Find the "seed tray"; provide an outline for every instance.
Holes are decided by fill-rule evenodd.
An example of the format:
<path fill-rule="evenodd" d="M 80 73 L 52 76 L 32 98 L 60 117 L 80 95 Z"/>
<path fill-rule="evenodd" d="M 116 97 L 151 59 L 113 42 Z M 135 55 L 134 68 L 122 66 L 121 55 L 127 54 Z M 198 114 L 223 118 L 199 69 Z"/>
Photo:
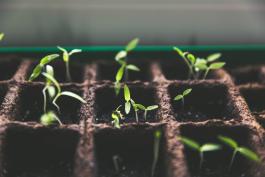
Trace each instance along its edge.
<path fill-rule="evenodd" d="M 112 61 L 102 60 L 78 61 L 74 63 L 72 72 L 74 82 L 68 84 L 64 79 L 63 63 L 55 62 L 55 70 L 63 90 L 67 89 L 81 95 L 88 103 L 83 104 L 63 98 L 57 102 L 65 108 L 61 112 L 60 117 L 64 125 L 60 126 L 46 127 L 39 123 L 39 119 L 42 112 L 42 100 L 41 89 L 45 86 L 42 79 L 30 83 L 27 80 L 37 61 L 31 60 L 16 60 L 20 57 L 19 53 L 17 57 L 1 56 L 0 66 L 5 69 L 0 69 L 0 100 L 1 104 L 0 117 L 0 177 L 73 177 L 114 177 L 118 176 L 127 177 L 149 177 L 153 158 L 154 130 L 162 130 L 162 135 L 159 154 L 159 159 L 155 173 L 155 177 L 200 177 L 265 177 L 265 171 L 265 116 L 264 112 L 265 108 L 264 96 L 265 90 L 263 71 L 263 66 L 255 66 L 253 70 L 251 64 L 234 69 L 230 67 L 211 72 L 206 80 L 187 81 L 187 72 L 181 62 L 160 59 L 132 60 L 142 69 L 144 74 L 131 73 L 128 84 L 136 100 L 147 105 L 158 104 L 160 109 L 151 113 L 145 122 L 140 114 L 140 123 L 135 123 L 134 115 L 130 115 L 121 125 L 121 129 L 117 129 L 112 126 L 110 116 L 112 110 L 117 107 L 121 98 L 114 95 L 114 85 L 113 80 L 117 67 Z M 177 140 L 176 136 L 185 136 L 193 138 L 201 143 L 212 142 L 217 142 L 216 137 L 221 134 L 231 137 L 242 145 L 249 147 L 257 152 L 262 157 L 262 163 L 256 164 L 238 156 L 231 172 L 227 174 L 227 165 L 231 155 L 231 150 L 225 148 L 220 152 L 207 154 L 204 168 L 198 173 L 198 158 L 196 154 L 185 147 Z M 175 95 L 187 88 L 193 88 L 191 95 L 185 99 L 187 107 L 181 108 L 180 104 L 172 101 Z M 122 171 L 117 176 L 111 158 L 116 155 L 122 156 Z M 8 70 L 9 74 L 5 75 L 1 72 Z M 242 76 L 247 79 L 243 81 Z"/>

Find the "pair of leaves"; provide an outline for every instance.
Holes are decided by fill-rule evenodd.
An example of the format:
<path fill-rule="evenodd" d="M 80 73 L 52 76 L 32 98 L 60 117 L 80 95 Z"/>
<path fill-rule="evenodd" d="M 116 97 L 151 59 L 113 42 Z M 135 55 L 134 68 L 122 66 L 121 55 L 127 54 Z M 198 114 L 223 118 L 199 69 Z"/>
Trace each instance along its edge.
<path fill-rule="evenodd" d="M 176 101 L 183 99 L 185 96 L 189 95 L 192 91 L 192 89 L 190 88 L 185 90 L 184 91 L 182 94 L 177 95 L 174 99 Z"/>
<path fill-rule="evenodd" d="M 140 71 L 140 70 L 137 66 L 130 64 L 128 65 L 125 64 L 121 65 L 121 66 L 118 71 L 116 75 L 116 82 L 120 82 L 123 77 L 125 69 L 131 70 L 134 71 Z"/>
<path fill-rule="evenodd" d="M 251 150 L 245 147 L 239 146 L 237 142 L 234 140 L 228 137 L 224 136 L 220 136 L 222 135 L 218 136 L 218 139 L 233 149 L 237 152 L 241 153 L 241 154 L 249 159 L 254 161 L 259 162 L 260 160 L 259 156 L 254 152 Z"/>
<path fill-rule="evenodd" d="M 139 40 L 140 39 L 136 38 L 132 40 L 126 45 L 125 50 L 121 50 L 120 53 L 119 51 L 115 57 L 115 60 L 118 61 L 119 61 L 127 57 L 128 52 L 129 52 L 135 49 L 137 46 L 139 42 Z"/>
<path fill-rule="evenodd" d="M 208 143 L 201 145 L 195 141 L 189 138 L 185 137 L 179 137 L 179 140 L 184 144 L 194 150 L 199 152 L 203 152 L 216 151 L 221 149 L 221 146 L 217 144 L 212 143 Z"/>
<path fill-rule="evenodd" d="M 4 33 L 0 33 L 0 41 L 3 40 L 4 36 Z"/>
<path fill-rule="evenodd" d="M 111 122 L 115 125 L 113 126 L 119 129 L 120 127 L 120 119 L 124 119 L 124 117 L 120 110 L 119 110 L 121 106 L 121 105 L 112 112 L 112 117 L 113 121 Z"/>
<path fill-rule="evenodd" d="M 63 58 L 64 62 L 69 62 L 70 56 L 74 54 L 75 53 L 79 53 L 83 51 L 80 49 L 74 49 L 69 52 L 64 48 L 63 48 L 59 46 L 56 47 L 63 52 Z"/>
<path fill-rule="evenodd" d="M 59 55 L 57 54 L 50 54 L 52 55 L 48 55 L 44 57 L 40 60 L 40 62 L 34 69 L 29 79 L 29 81 L 32 81 L 36 79 L 41 73 L 45 65 L 49 63 L 55 59 L 59 57 Z"/>
<path fill-rule="evenodd" d="M 125 84 L 124 87 L 124 98 L 126 102 L 125 103 L 125 113 L 128 114 L 129 114 L 131 107 L 131 102 L 130 104 L 131 98 L 131 94 L 128 86 Z"/>

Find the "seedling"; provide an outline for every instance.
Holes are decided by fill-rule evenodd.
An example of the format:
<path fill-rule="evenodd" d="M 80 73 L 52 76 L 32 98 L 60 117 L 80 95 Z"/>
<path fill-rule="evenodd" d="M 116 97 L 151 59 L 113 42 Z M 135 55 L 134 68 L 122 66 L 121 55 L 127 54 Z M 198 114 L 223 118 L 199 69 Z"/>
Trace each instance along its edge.
<path fill-rule="evenodd" d="M 119 173 L 120 171 L 120 169 L 119 164 L 121 160 L 120 156 L 116 155 L 115 154 L 112 158 L 115 170 L 116 170 L 116 173 Z"/>
<path fill-rule="evenodd" d="M 219 137 L 218 135 L 218 139 L 222 142 L 228 146 L 233 149 L 233 153 L 231 161 L 230 160 L 229 171 L 230 171 L 234 162 L 235 157 L 237 153 L 239 153 L 250 160 L 257 162 L 260 162 L 261 159 L 260 158 L 256 153 L 249 149 L 245 147 L 241 146 L 239 146 L 237 142 L 234 140 L 228 137 L 220 135 Z"/>
<path fill-rule="evenodd" d="M 55 113 L 52 111 L 48 111 L 50 112 L 45 113 L 42 115 L 40 121 L 41 119 L 41 124 L 46 125 L 44 126 L 49 126 L 55 124 L 55 122 L 58 122 L 61 126 L 62 124 L 62 123 Z"/>
<path fill-rule="evenodd" d="M 45 78 L 49 80 L 53 83 L 57 90 L 57 93 L 55 97 L 52 102 L 53 104 L 58 110 L 60 113 L 60 108 L 57 104 L 56 101 L 62 96 L 68 96 L 73 98 L 83 103 L 86 103 L 86 101 L 78 95 L 72 92 L 68 91 L 62 91 L 62 90 L 58 82 L 54 77 L 47 73 L 42 73 L 42 74 Z"/>
<path fill-rule="evenodd" d="M 63 52 L 63 61 L 65 62 L 66 72 L 66 80 L 69 82 L 71 82 L 72 78 L 71 79 L 70 68 L 69 64 L 70 60 L 70 56 L 76 53 L 79 53 L 83 51 L 80 49 L 74 49 L 69 52 L 66 49 L 59 46 L 57 48 Z"/>
<path fill-rule="evenodd" d="M 4 37 L 4 33 L 0 33 L 0 41 L 2 41 Z"/>
<path fill-rule="evenodd" d="M 136 109 L 140 109 L 140 110 L 144 111 L 144 119 L 147 120 L 147 113 L 150 111 L 154 111 L 152 110 L 158 109 L 158 105 L 153 105 L 145 107 L 144 105 L 140 104 L 134 104 L 134 107 L 136 107 Z"/>
<path fill-rule="evenodd" d="M 34 69 L 31 75 L 30 76 L 29 81 L 33 81 L 34 80 L 38 77 L 39 77 L 44 67 L 55 59 L 59 57 L 59 55 L 57 54 L 50 54 L 52 55 L 48 55 L 42 58 L 39 63 Z"/>
<path fill-rule="evenodd" d="M 153 155 L 154 157 L 151 170 L 151 177 L 154 177 L 155 171 L 157 164 L 159 156 L 159 150 L 161 138 L 161 134 L 162 134 L 160 130 L 156 130 L 158 131 L 155 131 L 154 136 L 154 140 Z"/>
<path fill-rule="evenodd" d="M 112 117 L 113 121 L 112 122 L 114 126 L 115 127 L 119 129 L 120 129 L 120 119 L 124 119 L 124 117 L 120 110 L 121 106 L 121 105 L 117 107 L 112 113 Z"/>
<path fill-rule="evenodd" d="M 210 70 L 216 70 L 221 68 L 227 63 L 223 62 L 216 62 L 216 60 L 217 60 L 222 56 L 221 53 L 216 53 L 209 55 L 206 59 L 197 57 L 192 54 L 188 52 L 184 52 L 179 49 L 180 48 L 174 47 L 172 48 L 181 56 L 188 67 L 189 71 L 188 79 L 206 79 L 207 76 Z"/>
<path fill-rule="evenodd" d="M 189 138 L 185 137 L 181 136 L 183 137 L 179 137 L 179 140 L 184 144 L 193 150 L 197 151 L 199 153 L 200 157 L 199 169 L 203 168 L 202 167 L 202 163 L 203 165 L 204 158 L 203 154 L 206 152 L 213 151 L 217 151 L 221 149 L 221 146 L 217 144 L 209 143 L 201 145 L 197 142 Z"/>
<path fill-rule="evenodd" d="M 192 92 L 192 89 L 190 88 L 188 89 L 187 89 L 181 94 L 177 95 L 174 99 L 176 101 L 177 101 L 181 100 L 182 102 L 182 107 L 184 107 L 185 102 L 184 98 Z"/>
<path fill-rule="evenodd" d="M 131 64 L 128 64 L 127 57 L 129 52 L 133 51 L 137 46 L 139 42 L 139 40 L 140 39 L 136 38 L 134 39 L 128 43 L 124 50 L 119 51 L 115 57 L 115 60 L 119 63 L 120 67 L 117 72 L 116 75 L 115 80 L 115 91 L 116 95 L 118 95 L 120 91 L 121 85 L 120 83 L 123 78 L 126 82 L 128 79 L 128 70 L 134 71 L 138 71 L 139 73 L 140 69 L 136 66 Z"/>

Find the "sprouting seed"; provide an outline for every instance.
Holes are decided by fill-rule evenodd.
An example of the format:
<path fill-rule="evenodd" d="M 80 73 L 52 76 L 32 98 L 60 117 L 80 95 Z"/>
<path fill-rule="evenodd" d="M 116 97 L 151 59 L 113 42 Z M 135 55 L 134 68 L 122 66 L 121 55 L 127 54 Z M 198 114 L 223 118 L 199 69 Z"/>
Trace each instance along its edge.
<path fill-rule="evenodd" d="M 121 105 L 117 107 L 112 113 L 112 117 L 113 121 L 112 122 L 114 126 L 115 127 L 119 129 L 120 129 L 120 120 L 124 119 L 124 117 L 120 110 L 121 106 Z"/>
<path fill-rule="evenodd" d="M 116 95 L 118 95 L 120 91 L 121 85 L 120 83 L 123 78 L 126 82 L 128 79 L 128 70 L 135 71 L 140 71 L 140 69 L 136 66 L 132 64 L 128 64 L 127 57 L 128 53 L 134 50 L 137 46 L 139 42 L 139 39 L 137 38 L 135 38 L 127 44 L 124 50 L 122 50 L 116 54 L 115 58 L 116 62 L 118 62 L 120 66 L 120 67 L 117 72 L 115 78 L 115 91 Z"/>
<path fill-rule="evenodd" d="M 249 149 L 245 147 L 241 146 L 239 146 L 237 142 L 231 138 L 229 137 L 220 135 L 219 137 L 218 135 L 218 139 L 222 142 L 228 146 L 233 149 L 233 153 L 229 166 L 229 171 L 230 171 L 233 165 L 236 154 L 238 153 L 242 155 L 250 160 L 257 162 L 260 162 L 261 159 L 260 158 L 256 153 Z"/>
<path fill-rule="evenodd" d="M 42 125 L 49 126 L 55 124 L 57 121 L 61 126 L 62 124 L 62 123 L 55 113 L 52 111 L 48 111 L 50 112 L 45 113 L 42 115 L 40 120 Z"/>
<path fill-rule="evenodd" d="M 202 166 L 204 159 L 204 153 L 207 152 L 212 151 L 216 151 L 221 149 L 221 146 L 217 144 L 209 143 L 208 143 L 201 145 L 199 143 L 192 139 L 185 137 L 181 136 L 183 137 L 179 137 L 179 140 L 185 145 L 193 150 L 197 151 L 199 153 L 200 157 L 199 169 L 203 168 L 202 167 Z"/>
<path fill-rule="evenodd" d="M 161 138 L 162 134 L 160 130 L 156 130 L 154 133 L 154 139 L 153 154 L 153 159 L 151 171 L 151 177 L 154 177 L 155 172 L 157 164 L 159 157 L 159 151 L 161 150 L 159 150 Z"/>
<path fill-rule="evenodd" d="M 188 89 L 187 89 L 181 94 L 177 95 L 174 99 L 176 101 L 182 100 L 181 101 L 182 103 L 182 107 L 184 107 L 185 101 L 185 97 L 189 95 L 192 91 L 192 89 L 190 88 Z"/>
<path fill-rule="evenodd" d="M 207 76 L 210 70 L 216 70 L 221 68 L 227 63 L 223 62 L 216 62 L 216 60 L 217 60 L 222 56 L 221 53 L 216 53 L 209 55 L 206 59 L 197 57 L 192 54 L 188 52 L 184 52 L 179 49 L 180 48 L 174 47 L 173 48 L 182 58 L 188 67 L 189 71 L 188 79 L 206 79 Z"/>
<path fill-rule="evenodd" d="M 80 49 L 74 49 L 69 52 L 66 49 L 59 46 L 57 48 L 63 52 L 63 61 L 65 62 L 66 72 L 66 80 L 69 82 L 73 81 L 72 80 L 70 72 L 70 68 L 69 64 L 70 62 L 70 58 L 73 54 L 82 52 L 82 50 Z"/>

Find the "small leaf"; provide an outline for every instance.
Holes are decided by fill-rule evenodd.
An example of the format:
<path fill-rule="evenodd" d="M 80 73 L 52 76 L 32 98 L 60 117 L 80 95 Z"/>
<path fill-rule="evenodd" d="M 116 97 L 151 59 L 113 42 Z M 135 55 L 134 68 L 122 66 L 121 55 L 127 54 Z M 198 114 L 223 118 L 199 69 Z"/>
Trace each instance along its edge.
<path fill-rule="evenodd" d="M 188 89 L 187 89 L 183 92 L 183 96 L 185 96 L 191 93 L 192 91 L 192 89 L 190 88 Z"/>
<path fill-rule="evenodd" d="M 251 150 L 245 147 L 240 147 L 239 149 L 238 147 L 238 152 L 239 152 L 243 155 L 249 159 L 254 161 L 259 162 L 261 161 L 260 157 L 254 152 Z"/>
<path fill-rule="evenodd" d="M 196 60 L 195 56 L 194 55 L 189 53 L 187 56 L 187 57 L 192 64 L 194 64 Z"/>
<path fill-rule="evenodd" d="M 3 40 L 4 36 L 4 33 L 0 33 L 0 41 Z"/>
<path fill-rule="evenodd" d="M 122 59 L 127 57 L 127 52 L 123 50 L 119 52 L 118 52 L 116 56 L 115 55 L 115 60 L 118 61 Z"/>
<path fill-rule="evenodd" d="M 145 106 L 144 106 L 141 104 L 135 104 L 133 105 L 141 110 L 145 110 L 146 109 Z"/>
<path fill-rule="evenodd" d="M 58 46 L 56 47 L 63 52 L 68 53 L 66 49 L 62 47 Z"/>
<path fill-rule="evenodd" d="M 195 65 L 195 67 L 199 69 L 200 70 L 206 70 L 207 68 L 207 61 L 204 59 L 197 59 Z"/>
<path fill-rule="evenodd" d="M 36 79 L 41 73 L 43 66 L 42 65 L 38 65 L 34 68 L 33 72 L 30 76 L 29 81 L 32 81 Z"/>
<path fill-rule="evenodd" d="M 224 62 L 218 62 L 216 63 L 212 63 L 209 68 L 213 70 L 222 68 L 226 63 Z"/>
<path fill-rule="evenodd" d="M 135 71 L 140 71 L 140 70 L 137 66 L 130 64 L 126 66 L 127 69 Z"/>
<path fill-rule="evenodd" d="M 184 55 L 183 51 L 182 51 L 177 47 L 173 47 L 173 51 L 174 50 L 182 57 L 184 57 Z"/>
<path fill-rule="evenodd" d="M 125 69 L 124 65 L 120 67 L 116 75 L 116 80 L 117 82 L 121 81 L 122 78 L 124 73 L 124 67 Z"/>
<path fill-rule="evenodd" d="M 115 87 L 114 85 L 115 93 L 117 96 L 120 92 L 121 86 L 120 82 L 115 82 Z"/>
<path fill-rule="evenodd" d="M 127 45 L 125 49 L 128 53 L 129 52 L 135 49 L 137 46 L 139 42 L 139 40 L 140 39 L 136 38 L 132 40 L 127 44 Z"/>
<path fill-rule="evenodd" d="M 130 91 L 127 85 L 125 83 L 124 88 L 124 97 L 125 101 L 129 102 L 131 98 L 130 95 Z"/>
<path fill-rule="evenodd" d="M 51 98 L 55 97 L 56 93 L 56 90 L 54 86 L 48 86 L 47 90 L 48 90 L 49 97 Z"/>
<path fill-rule="evenodd" d="M 209 143 L 210 144 L 204 144 L 200 149 L 201 152 L 212 151 L 220 150 L 221 148 L 221 146 L 217 144 L 213 144 Z"/>
<path fill-rule="evenodd" d="M 42 74 L 45 78 L 49 80 L 54 84 L 58 91 L 59 94 L 61 92 L 61 88 L 57 80 L 52 76 L 47 73 L 42 73 Z"/>
<path fill-rule="evenodd" d="M 158 109 L 158 105 L 151 105 L 153 106 L 149 106 L 145 109 L 148 111 L 150 111 L 153 110 Z"/>
<path fill-rule="evenodd" d="M 197 150 L 195 151 L 200 151 L 200 145 L 198 143 L 191 139 L 184 137 L 180 137 L 180 141 L 184 144 L 192 149 Z"/>
<path fill-rule="evenodd" d="M 178 95 L 173 99 L 176 101 L 183 99 L 183 95 Z"/>
<path fill-rule="evenodd" d="M 128 114 L 129 114 L 131 107 L 131 106 L 130 102 L 125 102 L 125 113 Z"/>
<path fill-rule="evenodd" d="M 72 92 L 68 91 L 65 91 L 61 93 L 61 95 L 68 96 L 78 100 L 83 103 L 87 103 L 86 102 L 83 98 L 76 94 Z"/>
<path fill-rule="evenodd" d="M 52 76 L 54 77 L 54 70 L 52 66 L 48 65 L 46 67 L 46 73 L 47 73 Z M 51 82 L 49 79 L 46 79 L 47 84 L 49 85 Z"/>
<path fill-rule="evenodd" d="M 45 65 L 49 63 L 55 59 L 59 57 L 59 55 L 57 54 L 50 54 L 52 55 L 48 55 L 44 57 L 40 60 L 40 64 L 44 66 Z"/>
<path fill-rule="evenodd" d="M 80 49 L 74 49 L 69 53 L 69 57 L 70 56 L 76 53 L 81 53 L 83 51 Z"/>
<path fill-rule="evenodd" d="M 227 145 L 233 148 L 233 149 L 237 149 L 238 147 L 238 146 L 237 142 L 230 138 L 225 136 L 220 135 L 219 137 L 218 135 L 218 139 Z"/>
<path fill-rule="evenodd" d="M 215 53 L 213 54 L 212 54 L 207 57 L 207 61 L 210 62 L 212 62 L 220 58 L 222 55 L 221 53 Z"/>

